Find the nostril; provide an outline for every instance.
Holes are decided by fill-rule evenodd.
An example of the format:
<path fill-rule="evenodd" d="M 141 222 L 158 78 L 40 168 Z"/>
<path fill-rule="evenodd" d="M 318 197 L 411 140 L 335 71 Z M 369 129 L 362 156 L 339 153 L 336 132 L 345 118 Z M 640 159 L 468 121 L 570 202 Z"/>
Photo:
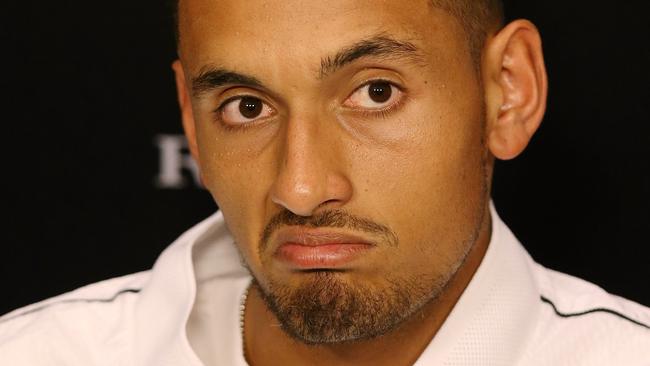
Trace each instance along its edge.
<path fill-rule="evenodd" d="M 293 200 L 286 201 L 274 196 L 271 199 L 271 201 L 278 205 L 283 207 L 294 214 L 300 216 L 307 217 L 311 216 L 314 210 L 313 206 L 305 205 Z"/>
<path fill-rule="evenodd" d="M 338 199 L 331 199 L 321 203 L 317 208 L 317 209 L 321 209 L 329 206 L 333 206 L 338 205 L 341 201 Z"/>

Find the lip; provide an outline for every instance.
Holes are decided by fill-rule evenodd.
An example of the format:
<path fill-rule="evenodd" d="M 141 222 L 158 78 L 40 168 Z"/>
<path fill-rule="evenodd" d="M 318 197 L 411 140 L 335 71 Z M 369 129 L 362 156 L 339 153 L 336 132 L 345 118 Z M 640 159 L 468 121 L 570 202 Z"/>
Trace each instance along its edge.
<path fill-rule="evenodd" d="M 281 261 L 294 270 L 343 269 L 355 260 L 364 255 L 375 246 L 372 242 L 359 236 L 319 229 L 310 229 L 298 227 L 289 227 L 279 229 L 275 242 L 280 244 L 274 252 L 275 258 Z"/>

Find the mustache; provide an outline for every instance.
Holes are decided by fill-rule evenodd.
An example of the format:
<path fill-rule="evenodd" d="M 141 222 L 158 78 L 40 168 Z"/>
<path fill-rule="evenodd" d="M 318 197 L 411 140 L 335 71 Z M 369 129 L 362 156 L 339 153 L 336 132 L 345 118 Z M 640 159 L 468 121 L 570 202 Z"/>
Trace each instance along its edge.
<path fill-rule="evenodd" d="M 388 227 L 371 220 L 348 213 L 343 210 L 332 210 L 324 211 L 312 216 L 299 216 L 286 209 L 284 209 L 271 218 L 262 233 L 260 240 L 260 249 L 263 250 L 268 246 L 269 239 L 276 230 L 283 226 L 303 226 L 313 228 L 344 228 L 354 231 L 358 231 L 382 238 L 390 246 L 396 247 L 398 244 L 398 235 Z"/>

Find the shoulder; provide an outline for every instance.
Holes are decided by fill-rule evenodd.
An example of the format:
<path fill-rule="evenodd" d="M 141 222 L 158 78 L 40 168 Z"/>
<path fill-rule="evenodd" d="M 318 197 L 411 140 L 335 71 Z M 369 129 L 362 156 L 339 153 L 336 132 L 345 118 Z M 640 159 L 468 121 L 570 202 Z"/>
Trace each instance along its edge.
<path fill-rule="evenodd" d="M 62 295 L 19 309 L 0 317 L 0 360 L 17 366 L 51 364 L 58 359 L 62 363 L 68 365 L 96 364 L 97 350 L 111 365 L 109 349 L 116 355 L 126 350 L 133 316 L 133 306 L 149 276 L 148 271 L 91 284 Z"/>
<path fill-rule="evenodd" d="M 535 347 L 549 364 L 598 365 L 622 364 L 629 365 L 647 365 L 650 361 L 650 308 L 612 294 L 593 284 L 572 276 L 545 268 L 536 264 L 534 271 L 539 284 L 541 309 L 540 320 L 537 329 Z"/>

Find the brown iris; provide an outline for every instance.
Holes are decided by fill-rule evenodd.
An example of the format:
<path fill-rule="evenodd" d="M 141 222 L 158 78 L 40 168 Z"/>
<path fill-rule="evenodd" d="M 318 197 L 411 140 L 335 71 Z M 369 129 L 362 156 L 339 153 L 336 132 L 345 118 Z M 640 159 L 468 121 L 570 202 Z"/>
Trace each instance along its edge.
<path fill-rule="evenodd" d="M 239 110 L 242 116 L 248 119 L 252 119 L 258 117 L 262 112 L 263 107 L 263 103 L 260 99 L 252 97 L 243 97 L 239 104 Z"/>
<path fill-rule="evenodd" d="M 369 95 L 372 100 L 377 103 L 384 103 L 389 100 L 392 94 L 392 88 L 389 82 L 374 82 L 369 85 Z"/>

